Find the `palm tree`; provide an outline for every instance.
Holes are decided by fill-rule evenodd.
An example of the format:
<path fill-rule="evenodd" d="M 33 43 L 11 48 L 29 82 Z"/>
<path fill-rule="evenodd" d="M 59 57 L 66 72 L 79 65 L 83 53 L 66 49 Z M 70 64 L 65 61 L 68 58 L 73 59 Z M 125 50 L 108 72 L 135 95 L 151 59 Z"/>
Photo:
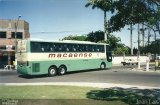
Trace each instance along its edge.
<path fill-rule="evenodd" d="M 84 6 L 87 7 L 92 6 L 92 10 L 93 9 L 97 8 L 102 10 L 103 12 L 104 10 L 104 40 L 107 40 L 108 36 L 108 34 L 107 27 L 108 29 L 107 23 L 107 19 L 106 12 L 110 11 L 111 10 L 112 10 L 111 6 L 112 8 L 112 0 L 88 0 L 88 3 Z"/>

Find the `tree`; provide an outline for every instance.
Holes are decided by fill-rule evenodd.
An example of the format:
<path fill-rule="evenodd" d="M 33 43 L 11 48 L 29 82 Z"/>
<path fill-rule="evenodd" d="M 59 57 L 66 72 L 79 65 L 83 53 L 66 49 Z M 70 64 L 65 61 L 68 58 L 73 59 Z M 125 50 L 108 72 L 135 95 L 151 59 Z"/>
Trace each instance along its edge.
<path fill-rule="evenodd" d="M 118 45 L 121 41 L 120 37 L 115 37 L 114 35 L 110 34 L 108 39 L 107 42 L 107 43 L 111 45 L 112 49 L 115 50 L 118 46 Z"/>
<path fill-rule="evenodd" d="M 150 45 L 145 47 L 144 50 L 147 51 L 149 49 L 150 54 L 151 53 L 155 53 L 156 51 L 156 54 L 160 54 L 160 39 L 155 40 L 157 41 L 153 41 Z"/>
<path fill-rule="evenodd" d="M 98 43 L 96 42 L 101 42 L 105 43 L 110 44 L 113 50 L 117 47 L 118 43 L 122 40 L 118 37 L 115 37 L 115 36 L 111 34 L 109 35 L 107 40 L 105 42 L 104 39 L 103 35 L 104 37 L 104 32 L 102 31 L 98 31 L 94 32 L 90 32 L 88 35 L 87 33 L 87 36 L 86 40 L 89 41 L 94 42 Z"/>
<path fill-rule="evenodd" d="M 85 40 L 93 42 L 98 42 L 104 40 L 104 32 L 102 31 L 98 31 L 94 32 L 90 32 L 88 35 L 87 33 L 87 39 Z"/>
<path fill-rule="evenodd" d="M 84 6 L 87 7 L 92 6 L 92 10 L 93 9 L 97 8 L 102 10 L 104 13 L 104 39 L 107 40 L 108 39 L 107 26 L 107 19 L 106 12 L 111 10 L 112 4 L 112 0 L 88 0 L 88 3 Z"/>
<path fill-rule="evenodd" d="M 159 8 L 160 4 L 160 0 L 88 0 L 88 4 L 87 2 L 86 7 L 91 6 L 92 6 L 93 10 L 94 8 L 98 8 L 104 11 L 104 32 L 106 32 L 107 27 L 106 29 L 107 24 L 106 19 L 106 12 L 111 12 L 112 14 L 111 18 L 109 20 L 111 28 L 111 31 L 116 31 L 120 30 L 120 29 L 125 27 L 125 25 L 135 24 L 140 23 L 147 23 L 152 20 L 160 21 L 160 13 Z M 160 27 L 159 26 L 159 25 L 156 26 Z M 155 25 L 155 21 L 154 24 Z M 156 23 L 157 25 L 157 21 Z"/>
<path fill-rule="evenodd" d="M 68 36 L 63 38 L 62 40 L 72 40 L 85 41 L 87 40 L 87 36 L 82 35 L 80 36 L 74 35 L 76 36 L 70 35 Z"/>
<path fill-rule="evenodd" d="M 159 17 L 158 13 L 157 9 L 158 11 L 158 7 L 160 3 L 160 1 L 158 0 L 120 0 L 115 2 L 114 2 L 112 6 L 113 6 L 114 11 L 115 15 L 112 16 L 110 20 L 110 24 L 112 25 L 112 31 L 116 31 L 121 29 L 122 28 L 126 25 L 141 23 L 145 24 L 144 23 L 146 22 L 147 24 L 151 19 L 152 18 L 156 18 L 157 15 Z"/>
<path fill-rule="evenodd" d="M 157 13 L 156 11 L 155 16 L 150 17 L 148 22 L 146 22 L 148 23 L 143 25 L 145 25 L 151 29 L 152 29 L 156 37 L 156 31 L 158 31 L 160 35 L 160 6 L 157 7 Z"/>
<path fill-rule="evenodd" d="M 118 43 L 118 44 L 115 50 L 114 49 L 114 54 L 118 55 L 122 55 L 123 53 L 127 54 L 131 53 L 129 52 L 130 50 L 130 48 L 121 43 Z"/>
<path fill-rule="evenodd" d="M 121 43 L 121 41 L 120 37 L 115 37 L 115 36 L 111 34 L 108 36 L 108 40 L 106 41 L 102 40 L 98 42 L 105 43 L 106 43 L 110 45 L 114 54 L 119 55 L 124 53 L 125 52 L 127 54 L 129 54 L 129 47 L 128 47 Z"/>

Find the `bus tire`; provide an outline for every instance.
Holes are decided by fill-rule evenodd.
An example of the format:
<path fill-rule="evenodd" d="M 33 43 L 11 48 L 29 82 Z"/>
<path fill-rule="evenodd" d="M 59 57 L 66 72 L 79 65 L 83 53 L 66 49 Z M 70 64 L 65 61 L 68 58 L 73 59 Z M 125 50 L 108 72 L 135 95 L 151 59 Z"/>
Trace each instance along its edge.
<path fill-rule="evenodd" d="M 51 66 L 48 71 L 48 75 L 51 77 L 56 76 L 57 72 L 57 68 L 55 66 Z"/>
<path fill-rule="evenodd" d="M 58 74 L 61 75 L 62 75 L 66 74 L 67 68 L 65 65 L 61 65 L 58 70 Z"/>
<path fill-rule="evenodd" d="M 103 61 L 100 66 L 100 70 L 104 70 L 106 67 L 106 65 Z"/>

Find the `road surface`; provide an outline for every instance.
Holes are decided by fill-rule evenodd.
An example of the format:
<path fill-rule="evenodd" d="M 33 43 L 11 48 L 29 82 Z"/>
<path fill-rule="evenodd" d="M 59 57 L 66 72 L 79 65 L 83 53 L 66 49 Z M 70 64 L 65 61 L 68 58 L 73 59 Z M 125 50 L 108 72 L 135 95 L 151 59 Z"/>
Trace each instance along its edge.
<path fill-rule="evenodd" d="M 0 83 L 29 83 L 48 82 L 82 82 L 101 83 L 110 83 L 119 84 L 132 85 L 147 86 L 160 87 L 160 73 L 159 71 L 155 72 L 146 72 L 134 71 L 132 68 L 136 66 L 124 66 L 126 67 L 120 66 L 116 66 L 118 67 L 113 67 L 112 69 L 106 70 L 97 70 L 78 72 L 72 72 L 65 74 L 67 75 L 52 77 L 48 77 L 47 75 L 35 76 L 27 77 L 19 74 L 15 71 L 14 70 L 10 71 L 1 70 L 0 73 Z"/>

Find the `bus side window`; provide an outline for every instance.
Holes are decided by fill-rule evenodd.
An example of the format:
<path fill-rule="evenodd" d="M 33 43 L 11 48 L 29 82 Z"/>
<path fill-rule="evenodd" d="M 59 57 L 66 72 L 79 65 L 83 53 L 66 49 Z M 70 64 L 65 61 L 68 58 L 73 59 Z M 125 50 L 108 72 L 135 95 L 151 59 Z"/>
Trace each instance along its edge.
<path fill-rule="evenodd" d="M 81 49 L 79 44 L 77 44 L 77 52 L 81 52 Z"/>
<path fill-rule="evenodd" d="M 41 51 L 44 52 L 44 48 L 42 47 L 41 46 Z"/>
<path fill-rule="evenodd" d="M 61 52 L 62 51 L 62 47 L 61 44 L 58 44 L 58 52 Z"/>
<path fill-rule="evenodd" d="M 53 50 L 52 46 L 51 48 L 50 46 L 50 52 L 54 51 Z"/>
<path fill-rule="evenodd" d="M 96 45 L 93 45 L 93 50 L 95 53 L 97 48 Z"/>
<path fill-rule="evenodd" d="M 44 49 L 45 52 L 50 52 L 50 42 L 49 44 L 48 42 L 44 44 L 45 51 Z"/>
<path fill-rule="evenodd" d="M 71 45 L 70 44 L 66 44 L 66 50 L 67 52 L 71 52 Z"/>
<path fill-rule="evenodd" d="M 100 50 L 99 45 L 97 45 L 96 53 L 97 52 L 101 51 Z"/>
<path fill-rule="evenodd" d="M 66 51 L 67 52 L 69 52 L 69 48 L 67 46 Z"/>
<path fill-rule="evenodd" d="M 58 43 L 54 43 L 53 48 L 54 46 L 54 51 L 57 52 L 59 52 L 59 44 Z"/>
<path fill-rule="evenodd" d="M 77 51 L 77 45 L 73 44 L 72 47 L 72 51 L 75 52 Z"/>
<path fill-rule="evenodd" d="M 98 52 L 104 52 L 104 45 L 98 45 Z"/>
<path fill-rule="evenodd" d="M 82 48 L 83 49 L 81 44 L 79 44 L 77 49 L 78 49 L 79 52 L 82 52 Z"/>
<path fill-rule="evenodd" d="M 41 52 L 44 52 L 45 48 L 45 43 L 44 42 L 40 43 L 41 45 Z"/>
<path fill-rule="evenodd" d="M 49 43 L 48 48 L 48 52 L 53 52 L 54 51 L 53 44 L 54 43 Z"/>
<path fill-rule="evenodd" d="M 58 44 L 59 52 L 65 52 L 66 50 L 65 43 L 60 43 Z"/>
<path fill-rule="evenodd" d="M 104 45 L 101 45 L 101 52 L 104 52 Z"/>
<path fill-rule="evenodd" d="M 62 45 L 62 52 L 66 52 L 67 50 L 67 45 L 68 44 L 64 43 Z"/>
<path fill-rule="evenodd" d="M 88 51 L 91 52 L 95 52 L 96 50 L 95 46 L 96 47 L 95 45 L 88 45 Z"/>
<path fill-rule="evenodd" d="M 47 43 L 46 48 L 46 52 L 52 52 L 53 51 L 52 44 L 53 43 Z"/>
<path fill-rule="evenodd" d="M 66 52 L 67 52 L 71 51 L 69 49 L 69 44 L 65 44 L 64 47 Z"/>
<path fill-rule="evenodd" d="M 86 46 L 83 44 L 81 44 L 81 50 L 82 52 L 86 52 Z"/>
<path fill-rule="evenodd" d="M 56 46 L 54 42 L 53 47 L 53 51 L 55 51 L 56 53 L 57 49 L 56 51 Z"/>

